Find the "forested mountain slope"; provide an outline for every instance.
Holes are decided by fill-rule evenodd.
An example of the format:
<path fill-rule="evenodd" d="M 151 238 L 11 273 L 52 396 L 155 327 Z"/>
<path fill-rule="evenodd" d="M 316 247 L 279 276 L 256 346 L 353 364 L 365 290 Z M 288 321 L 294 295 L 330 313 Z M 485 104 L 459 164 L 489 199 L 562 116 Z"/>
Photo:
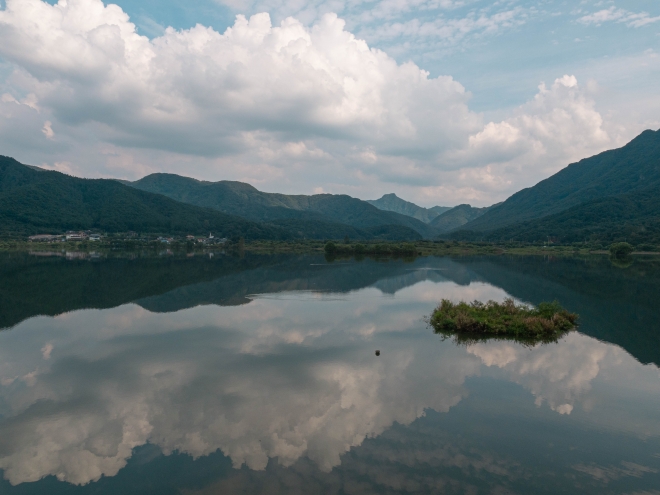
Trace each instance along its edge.
<path fill-rule="evenodd" d="M 289 195 L 263 192 L 246 183 L 231 181 L 207 182 L 171 174 L 156 173 L 129 184 L 138 189 L 164 195 L 181 202 L 212 208 L 225 213 L 237 215 L 255 221 L 309 220 L 317 222 L 321 221 L 345 224 L 360 229 L 367 229 L 389 225 L 403 226 L 413 230 L 425 237 L 433 237 L 436 232 L 424 223 L 414 218 L 392 212 L 383 211 L 364 201 L 345 195 L 322 194 L 314 195 Z"/>
<path fill-rule="evenodd" d="M 452 231 L 485 214 L 489 209 L 489 207 L 481 208 L 475 208 L 468 204 L 461 204 L 443 213 L 431 221 L 430 225 L 441 233 Z"/>
<path fill-rule="evenodd" d="M 199 234 L 211 232 L 218 236 L 242 236 L 248 239 L 286 239 L 295 237 L 283 228 L 249 221 L 213 210 L 182 203 L 160 195 L 138 190 L 122 184 L 115 180 L 75 178 L 55 171 L 48 171 L 23 165 L 11 158 L 0 156 L 0 234 L 27 235 L 41 233 L 60 233 L 67 230 L 94 229 L 111 232 L 124 232 L 128 231 L 162 233 Z"/>
<path fill-rule="evenodd" d="M 570 165 L 554 175 L 532 187 L 518 192 L 496 207 L 464 226 L 465 230 L 482 231 L 490 231 L 518 223 L 558 213 L 580 204 L 600 198 L 623 194 L 660 184 L 660 131 L 646 130 L 624 147 L 604 152 Z"/>
<path fill-rule="evenodd" d="M 556 214 L 539 219 L 521 223 L 484 233 L 483 239 L 493 241 L 503 241 L 510 240 L 528 242 L 549 241 L 565 243 L 587 241 L 607 244 L 617 241 L 626 241 L 635 245 L 643 243 L 660 244 L 660 186 L 656 185 L 629 193 L 589 201 Z"/>
<path fill-rule="evenodd" d="M 383 195 L 380 199 L 374 200 L 368 200 L 366 201 L 381 210 L 393 212 L 413 217 L 425 223 L 429 223 L 439 215 L 452 209 L 451 207 L 436 206 L 432 208 L 427 208 L 421 207 L 411 202 L 406 201 L 400 198 L 393 193 Z"/>

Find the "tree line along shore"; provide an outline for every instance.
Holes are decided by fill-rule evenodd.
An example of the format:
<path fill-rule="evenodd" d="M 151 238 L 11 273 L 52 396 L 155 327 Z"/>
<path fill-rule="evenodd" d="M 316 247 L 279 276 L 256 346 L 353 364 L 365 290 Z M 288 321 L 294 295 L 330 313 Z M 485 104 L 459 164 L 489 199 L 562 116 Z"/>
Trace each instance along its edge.
<path fill-rule="evenodd" d="M 165 248 L 174 251 L 192 252 L 201 250 L 244 251 L 255 253 L 322 253 L 330 257 L 363 256 L 398 256 L 403 257 L 437 255 L 491 255 L 508 254 L 562 256 L 579 255 L 608 255 L 619 258 L 638 255 L 660 255 L 660 246 L 644 245 L 633 246 L 627 243 L 616 243 L 609 245 L 582 243 L 575 243 L 567 245 L 539 244 L 514 242 L 504 243 L 474 242 L 449 240 L 425 240 L 409 242 L 383 241 L 319 240 L 257 240 L 247 241 L 240 237 L 226 238 L 182 236 L 123 234 L 100 235 L 96 240 L 63 240 L 55 242 L 36 242 L 12 239 L 0 239 L 0 250 L 27 250 L 31 251 L 86 250 L 102 251 L 107 250 L 159 250 Z"/>

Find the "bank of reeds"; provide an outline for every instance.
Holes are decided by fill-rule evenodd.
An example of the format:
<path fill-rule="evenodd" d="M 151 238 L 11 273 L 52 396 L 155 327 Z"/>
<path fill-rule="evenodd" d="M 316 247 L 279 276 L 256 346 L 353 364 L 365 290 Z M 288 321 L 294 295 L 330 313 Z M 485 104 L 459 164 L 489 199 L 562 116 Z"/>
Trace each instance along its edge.
<path fill-rule="evenodd" d="M 461 302 L 456 304 L 444 298 L 428 320 L 436 333 L 453 337 L 458 342 L 469 343 L 490 338 L 515 339 L 531 343 L 556 341 L 562 336 L 576 327 L 578 315 L 567 311 L 556 302 L 542 302 L 536 308 L 517 304 L 510 298 L 501 303 L 491 301 L 484 303 L 477 301 L 471 303 Z"/>

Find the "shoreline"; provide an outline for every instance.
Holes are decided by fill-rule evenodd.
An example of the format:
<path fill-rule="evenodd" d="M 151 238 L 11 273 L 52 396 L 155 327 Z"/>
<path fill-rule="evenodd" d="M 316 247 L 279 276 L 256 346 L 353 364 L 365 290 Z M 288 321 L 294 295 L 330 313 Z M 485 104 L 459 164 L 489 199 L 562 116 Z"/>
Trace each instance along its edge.
<path fill-rule="evenodd" d="M 51 242 L 0 241 L 0 252 L 10 252 L 55 253 L 77 252 L 106 254 L 124 252 L 150 251 L 156 254 L 166 252 L 181 254 L 203 254 L 223 252 L 228 253 L 276 254 L 284 253 L 299 254 L 325 254 L 324 248 L 327 241 L 320 240 L 300 241 L 250 241 L 243 243 L 205 244 L 192 244 L 184 242 L 171 242 L 165 243 L 155 240 L 106 239 L 99 241 Z M 408 253 L 404 255 L 376 254 L 363 254 L 339 251 L 327 257 L 336 259 L 366 256 L 371 257 L 403 257 L 434 256 L 512 255 L 564 257 L 569 256 L 610 256 L 609 251 L 601 249 L 592 249 L 588 247 L 564 246 L 560 245 L 548 246 L 476 243 L 452 241 L 378 242 L 349 242 L 349 245 L 378 246 L 395 249 L 403 245 L 414 246 L 415 254 Z M 660 256 L 660 252 L 640 251 L 631 253 L 631 257 L 647 257 Z M 337 246 L 345 246 L 344 242 L 337 242 Z"/>

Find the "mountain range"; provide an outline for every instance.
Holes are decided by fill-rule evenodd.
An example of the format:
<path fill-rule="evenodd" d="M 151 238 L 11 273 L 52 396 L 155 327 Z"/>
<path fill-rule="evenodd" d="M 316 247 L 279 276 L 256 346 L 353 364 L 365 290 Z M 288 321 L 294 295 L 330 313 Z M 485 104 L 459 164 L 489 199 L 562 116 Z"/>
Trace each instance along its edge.
<path fill-rule="evenodd" d="M 572 164 L 534 186 L 520 191 L 501 203 L 483 209 L 464 204 L 455 207 L 437 206 L 426 209 L 390 193 L 376 200 L 365 201 L 342 194 L 291 195 L 263 192 L 246 183 L 231 181 L 208 182 L 166 173 L 152 174 L 134 182 L 108 179 L 83 179 L 22 164 L 11 158 L 0 156 L 0 233 L 3 237 L 93 229 L 109 232 L 135 231 L 145 233 L 198 234 L 213 232 L 216 236 L 279 240 L 306 239 L 408 240 L 446 238 L 489 241 L 554 242 L 610 242 L 624 240 L 635 243 L 660 243 L 660 131 L 647 130 L 622 148 L 608 151 Z"/>
<path fill-rule="evenodd" d="M 433 219 L 430 224 L 439 234 L 450 232 L 457 229 L 478 218 L 485 214 L 491 207 L 477 208 L 467 204 L 461 204 L 449 210 Z"/>
<path fill-rule="evenodd" d="M 384 233 L 392 231 L 412 239 L 425 237 L 430 238 L 436 234 L 434 230 L 424 223 L 412 217 L 393 212 L 380 210 L 367 202 L 345 195 L 320 194 L 308 196 L 304 195 L 289 195 L 263 192 L 246 183 L 230 181 L 207 182 L 173 174 L 157 173 L 145 177 L 137 181 L 124 183 L 134 188 L 163 195 L 178 201 L 212 209 L 229 214 L 238 215 L 249 220 L 267 223 L 289 229 L 297 229 L 304 233 L 310 228 L 317 228 L 321 224 L 343 224 L 366 232 L 359 235 L 357 230 L 351 237 L 369 237 L 370 229 L 375 229 Z M 323 235 L 319 237 L 338 237 Z"/>
<path fill-rule="evenodd" d="M 404 200 L 400 198 L 393 193 L 383 195 L 380 199 L 374 200 L 366 200 L 366 202 L 371 204 L 381 210 L 394 212 L 412 217 L 428 224 L 435 218 L 443 213 L 452 209 L 452 207 L 439 206 L 435 206 L 431 208 L 425 208 Z"/>
<path fill-rule="evenodd" d="M 0 157 L 0 235 L 29 235 L 43 233 L 59 233 L 69 230 L 99 229 L 108 232 L 125 232 L 194 233 L 199 234 L 212 231 L 224 237 L 241 236 L 254 239 L 258 238 L 283 240 L 296 238 L 290 231 L 276 226 L 249 221 L 237 216 L 229 215 L 207 208 L 202 208 L 178 202 L 164 196 L 134 189 L 110 179 L 80 179 L 57 172 L 26 166 L 9 157 Z"/>

